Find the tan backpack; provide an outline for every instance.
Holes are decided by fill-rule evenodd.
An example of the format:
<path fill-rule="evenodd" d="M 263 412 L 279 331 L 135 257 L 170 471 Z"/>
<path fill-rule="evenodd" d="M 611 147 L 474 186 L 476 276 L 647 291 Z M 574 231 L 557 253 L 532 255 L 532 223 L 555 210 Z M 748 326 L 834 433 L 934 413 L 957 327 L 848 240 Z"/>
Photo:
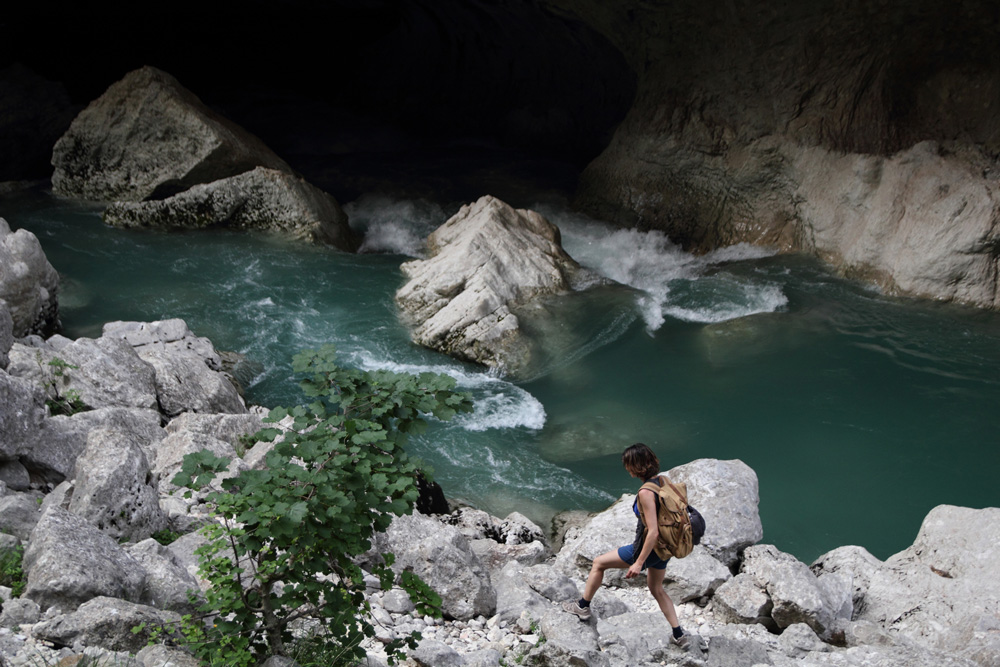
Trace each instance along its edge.
<path fill-rule="evenodd" d="M 647 482 L 640 489 L 649 489 L 658 495 L 658 526 L 659 538 L 653 551 L 662 559 L 675 558 L 683 558 L 693 551 L 694 541 L 691 520 L 688 510 L 687 489 L 684 483 L 673 484 L 664 476 L 659 476 L 664 484 L 658 486 L 655 482 Z"/>

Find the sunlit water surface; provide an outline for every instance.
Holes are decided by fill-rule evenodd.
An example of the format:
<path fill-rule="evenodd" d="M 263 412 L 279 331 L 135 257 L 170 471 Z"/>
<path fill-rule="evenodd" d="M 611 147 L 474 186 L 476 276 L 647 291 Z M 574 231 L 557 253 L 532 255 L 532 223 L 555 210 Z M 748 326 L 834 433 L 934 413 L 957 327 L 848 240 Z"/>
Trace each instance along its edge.
<path fill-rule="evenodd" d="M 0 213 L 14 227 L 34 231 L 62 277 L 61 316 L 66 336 L 97 337 L 104 321 L 184 318 L 196 333 L 246 355 L 247 400 L 270 406 L 299 401 L 289 359 L 295 351 L 333 341 L 344 365 L 448 373 L 475 396 L 476 413 L 433 428 L 412 445 L 416 454 L 430 463 L 447 494 L 502 516 L 515 509 L 542 523 L 565 509 L 601 510 L 635 486 L 619 465 L 621 449 L 640 440 L 656 449 L 666 469 L 698 458 L 741 459 L 757 471 L 765 540 L 807 561 L 836 546 L 858 543 L 882 559 L 912 543 L 923 517 L 934 505 L 997 506 L 1000 453 L 1000 315 L 957 307 L 892 299 L 836 277 L 811 259 L 734 246 L 700 258 L 681 251 L 660 233 L 620 230 L 575 216 L 561 207 L 542 204 L 537 207 L 561 227 L 565 249 L 586 267 L 627 287 L 593 287 L 551 306 L 548 316 L 525 323 L 543 336 L 545 355 L 526 380 L 515 382 L 413 345 L 397 317 L 392 295 L 401 283 L 400 262 L 421 255 L 423 238 L 455 211 L 432 203 L 367 197 L 346 206 L 353 224 L 366 232 L 365 254 L 351 255 L 265 236 L 217 230 L 169 233 L 111 229 L 101 224 L 100 208 L 31 191 L 0 198 Z"/>

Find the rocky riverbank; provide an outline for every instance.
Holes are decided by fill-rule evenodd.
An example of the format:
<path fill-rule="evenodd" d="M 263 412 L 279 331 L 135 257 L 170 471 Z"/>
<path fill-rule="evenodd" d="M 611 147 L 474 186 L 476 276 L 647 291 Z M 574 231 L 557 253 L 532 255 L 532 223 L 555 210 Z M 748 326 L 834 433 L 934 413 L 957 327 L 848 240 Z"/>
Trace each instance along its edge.
<path fill-rule="evenodd" d="M 455 508 L 442 514 L 399 517 L 376 541 L 368 561 L 388 551 L 397 555 L 396 568 L 414 571 L 441 595 L 445 621 L 420 616 L 399 588 L 384 590 L 369 576 L 366 595 L 378 636 L 367 645 L 369 666 L 383 664 L 382 642 L 417 630 L 423 638 L 407 662 L 419 666 L 585 665 L 992 665 L 1000 661 L 1000 587 L 994 575 L 1000 566 L 1000 509 L 936 508 L 928 515 L 913 546 L 882 562 L 860 547 L 841 547 L 808 565 L 762 541 L 757 475 L 743 462 L 700 459 L 669 470 L 670 477 L 685 482 L 710 528 L 691 556 L 668 563 L 665 585 L 694 640 L 686 650 L 669 644 L 666 624 L 643 588 L 611 573 L 594 603 L 594 618 L 585 623 L 562 611 L 558 603 L 579 595 L 592 558 L 632 539 L 631 494 L 593 517 L 568 512 L 547 531 L 516 514 L 501 519 L 471 508 Z M 231 459 L 230 473 L 261 466 L 270 444 L 252 441 L 267 410 L 247 408 L 227 371 L 226 357 L 179 320 L 108 323 L 98 339 L 41 336 L 55 305 L 39 297 L 46 270 L 5 272 L 0 287 L 6 296 L 0 311 L 0 549 L 23 548 L 24 592 L 15 598 L 11 589 L 0 589 L 0 653 L 10 665 L 51 664 L 95 651 L 113 664 L 184 664 L 192 658 L 166 646 L 145 647 L 148 637 L 131 629 L 169 621 L 192 609 L 186 592 L 206 589 L 193 551 L 205 540 L 196 530 L 213 518 L 198 496 L 186 498 L 170 483 L 185 454 L 206 449 Z M 32 234 L 0 227 L 8 266 L 46 266 Z M 296 630 L 303 636 L 318 629 L 304 624 Z M 14 311 L 25 328 L 15 331 Z"/>

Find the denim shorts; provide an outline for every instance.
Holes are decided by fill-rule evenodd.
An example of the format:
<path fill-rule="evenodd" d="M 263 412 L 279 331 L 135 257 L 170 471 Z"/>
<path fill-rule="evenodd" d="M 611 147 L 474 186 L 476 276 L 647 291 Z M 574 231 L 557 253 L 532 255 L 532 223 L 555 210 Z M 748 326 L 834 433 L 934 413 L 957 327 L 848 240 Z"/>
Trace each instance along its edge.
<path fill-rule="evenodd" d="M 655 552 L 651 552 L 643 565 L 643 569 L 649 568 L 652 569 L 665 569 L 667 562 L 658 557 Z M 630 565 L 633 564 L 636 555 L 633 550 L 633 545 L 625 545 L 617 549 L 618 557 Z"/>

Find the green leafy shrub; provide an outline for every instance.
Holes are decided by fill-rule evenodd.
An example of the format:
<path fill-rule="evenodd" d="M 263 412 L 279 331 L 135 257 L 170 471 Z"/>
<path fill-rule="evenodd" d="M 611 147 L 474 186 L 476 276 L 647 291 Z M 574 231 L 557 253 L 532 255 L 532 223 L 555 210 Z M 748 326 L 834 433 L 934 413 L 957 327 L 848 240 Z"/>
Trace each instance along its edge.
<path fill-rule="evenodd" d="M 404 449 L 408 436 L 426 429 L 425 414 L 446 420 L 473 407 L 469 395 L 455 390 L 453 378 L 429 373 L 416 375 L 346 369 L 337 366 L 333 346 L 294 356 L 293 371 L 304 376 L 300 386 L 313 403 L 290 409 L 274 408 L 268 421 L 274 424 L 291 414 L 294 424 L 291 432 L 266 427 L 253 438 L 276 442 L 263 470 L 248 470 L 226 480 L 206 497 L 220 521 L 202 529 L 210 542 L 199 550 L 201 572 L 212 584 L 201 610 L 211 622 L 188 619 L 180 637 L 204 662 L 248 666 L 269 655 L 289 656 L 292 645 L 291 624 L 300 618 L 318 619 L 321 630 L 310 638 L 331 664 L 352 664 L 365 655 L 359 644 L 375 632 L 365 615 L 363 572 L 354 559 L 370 549 L 373 535 L 388 528 L 393 516 L 411 513 L 418 495 L 416 480 L 423 471 Z M 192 489 L 203 489 L 230 463 L 205 451 L 187 455 L 173 483 Z M 404 573 L 400 582 L 422 613 L 439 615 L 440 597 L 411 573 Z M 385 589 L 393 585 L 392 554 L 382 554 L 384 563 L 372 569 Z M 390 657 L 402 656 L 403 645 L 416 645 L 413 635 L 386 646 Z"/>
<path fill-rule="evenodd" d="M 12 597 L 20 597 L 26 586 L 25 576 L 22 569 L 23 551 L 23 547 L 19 545 L 10 549 L 0 550 L 0 585 L 12 588 Z"/>

